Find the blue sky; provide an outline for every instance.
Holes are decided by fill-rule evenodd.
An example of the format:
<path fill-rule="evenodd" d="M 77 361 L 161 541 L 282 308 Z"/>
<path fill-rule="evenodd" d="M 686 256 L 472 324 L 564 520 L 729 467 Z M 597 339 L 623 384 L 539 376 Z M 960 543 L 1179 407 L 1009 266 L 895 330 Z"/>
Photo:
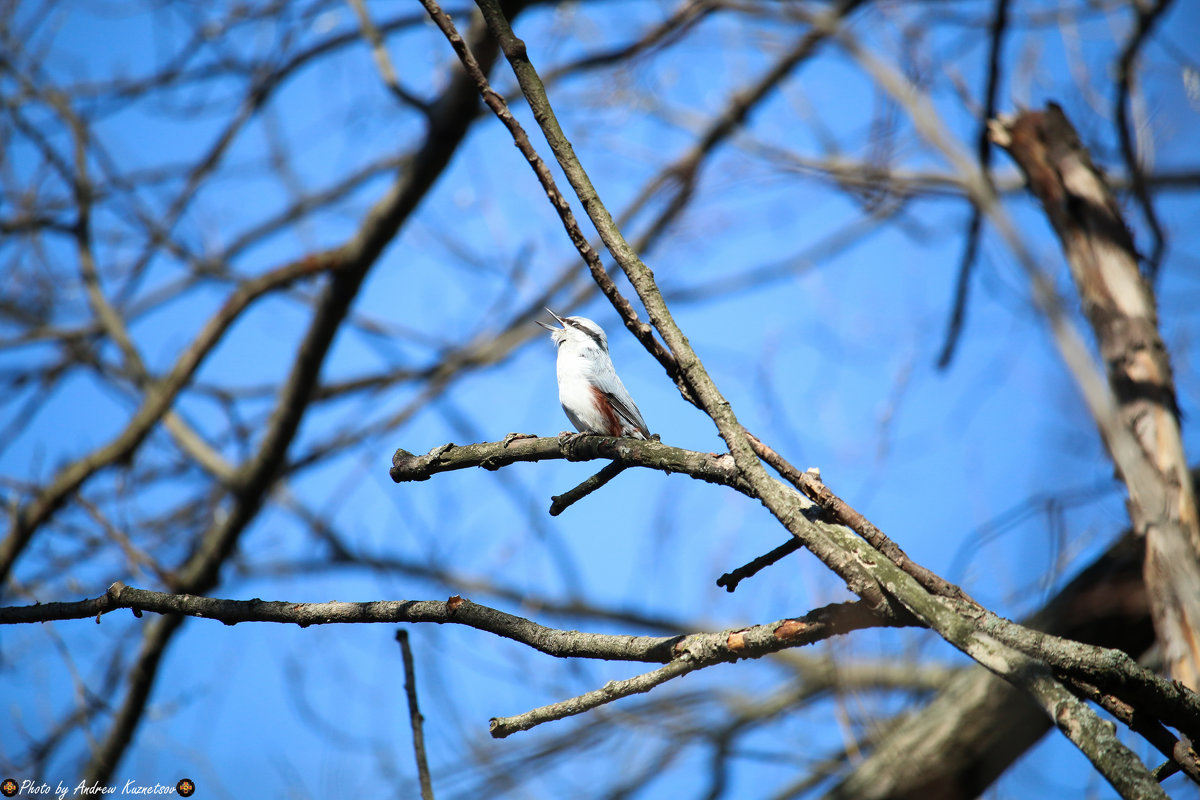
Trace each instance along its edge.
<path fill-rule="evenodd" d="M 949 371 L 936 370 L 968 211 L 959 199 L 923 199 L 814 264 L 796 259 L 864 215 L 834 184 L 783 167 L 770 148 L 819 159 L 832 136 L 848 159 L 869 158 L 877 98 L 867 75 L 831 47 L 796 73 L 707 164 L 689 212 L 644 255 L 668 297 L 771 264 L 793 267 L 762 286 L 672 305 L 676 318 L 743 422 L 801 467 L 819 466 L 827 483 L 921 561 L 1008 617 L 1030 612 L 1126 524 L 1122 497 L 1094 430 L 1029 301 L 1026 280 L 997 237 L 985 232 L 965 333 Z M 631 471 L 556 519 L 544 515 L 550 498 L 593 472 L 595 465 L 557 462 L 445 474 L 430 482 L 394 486 L 385 473 L 396 446 L 418 453 L 448 441 L 495 440 L 514 430 L 550 435 L 568 427 L 556 400 L 553 345 L 533 324 L 527 342 L 500 363 L 471 371 L 400 426 L 291 479 L 244 537 L 218 596 L 294 600 L 441 599 L 459 589 L 404 574 L 328 569 L 275 575 L 277 565 L 321 560 L 325 552 L 288 507 L 289 498 L 330 516 L 340 533 L 367 555 L 451 564 L 461 577 L 485 577 L 532 599 L 579 597 L 708 630 L 771 621 L 847 596 L 813 557 L 800 553 L 728 595 L 713 579 L 783 541 L 782 531 L 755 502 L 681 477 Z M 226 626 L 193 619 L 171 648 L 147 718 L 118 775 L 149 783 L 190 776 L 214 797 L 415 791 L 397 647 L 390 626 Z M 367 280 L 353 311 L 383 332 L 343 331 L 323 371 L 326 381 L 362 376 L 395 363 L 420 369 L 460 342 L 492 336 L 565 269 L 586 286 L 586 275 L 534 178 L 499 124 L 487 116 Z M 361 43 L 293 75 L 265 112 L 252 120 L 174 227 L 194 253 L 217 253 L 282 208 L 295 184 L 315 188 L 391 154 L 420 131 L 418 120 L 389 99 Z M 621 211 L 650 177 L 689 147 L 697 130 L 798 36 L 799 29 L 712 16 L 689 42 L 616 74 L 567 79 L 550 87 L 561 120 L 608 207 Z M 581 722 L 566 721 L 498 743 L 485 736 L 489 716 L 513 714 L 643 671 L 635 665 L 560 662 L 470 629 L 411 628 L 438 796 L 471 791 L 456 765 L 466 756 L 509 759 Z M 9 723 L 0 728 L 0 751 L 12 752 L 102 678 L 113 642 L 124 635 L 132 658 L 142 623 L 120 615 L 3 632 Z M 1113 11 L 1064 34 L 1054 27 L 1011 35 L 1001 106 L 1059 100 L 1103 165 L 1117 167 L 1103 79 L 1127 15 Z M 136 75 L 168 61 L 185 32 L 175 9 L 116 3 L 62 3 L 36 31 L 47 73 L 63 84 L 113 74 Z M 122 173 L 189 162 L 213 144 L 240 85 L 216 79 L 166 99 L 103 112 L 96 133 Z M 134 406 L 82 372 L 40 406 L 32 425 L 0 451 L 0 474 L 38 481 L 119 431 Z M 1195 451 L 1197 406 L 1197 204 L 1194 192 L 1171 192 L 1157 202 L 1172 243 L 1158 286 L 1163 331 L 1172 346 L 1188 445 Z M 309 316 L 310 289 L 261 302 L 206 361 L 196 381 L 255 389 L 284 376 Z M 1198 27 L 1195 4 L 1179 3 L 1160 27 L 1166 38 L 1148 48 L 1144 101 L 1156 165 L 1194 168 L 1199 106 L 1172 56 Z M 597 295 L 570 309 L 563 291 L 554 310 L 591 316 L 608 330 L 614 361 L 652 429 L 673 446 L 721 450 L 714 426 L 687 403 Z M 615 3 L 530 11 L 517 26 L 543 69 L 626 38 L 670 11 L 662 4 Z M 820 757 L 842 741 L 832 701 L 751 737 L 731 779 L 745 797 L 786 782 L 806 757 Z M 366 182 L 334 207 L 236 253 L 230 266 L 245 277 L 345 239 L 386 185 L 387 173 Z M 152 371 L 165 370 L 230 290 L 216 281 L 138 317 L 132 331 Z M 963 25 L 911 45 L 937 55 L 934 102 L 968 147 L 978 121 L 952 90 L 956 77 L 973 89 L 982 82 L 982 39 Z M 544 768 L 529 796 L 569 796 L 609 777 L 613 764 L 648 759 L 654 734 L 617 726 L 590 759 Z M 1022 796 L 1030 787 L 1111 796 L 1066 741 L 1053 736 L 1000 783 L 999 796 Z M 290 454 L 394 415 L 418 394 L 405 387 L 323 405 L 310 413 Z M 449 49 L 434 29 L 420 23 L 388 41 L 404 85 L 430 96 L 446 82 Z M 141 255 L 133 215 L 168 207 L 181 187 L 169 181 L 99 215 L 101 257 L 119 271 Z M 827 648 L 837 657 L 962 659 L 927 634 L 860 632 Z M 648 697 L 734 686 L 757 698 L 782 685 L 787 667 L 767 662 L 718 667 Z M 125 564 L 120 552 L 102 552 L 46 586 L 42 601 L 97 596 Z M 1005 202 L 1064 293 L 1071 287 L 1044 216 L 1017 192 Z M 852 29 L 889 57 L 920 12 L 888 7 L 860 14 Z M 179 408 L 233 460 L 247 452 L 212 399 L 192 391 Z M 947 171 L 897 111 L 894 162 L 908 169 Z M 685 795 L 702 792 L 708 754 L 689 751 L 669 766 L 667 781 Z M 84 309 L 69 242 L 46 244 L 64 274 L 64 324 Z M 247 56 L 283 46 L 277 21 L 240 32 L 231 52 Z M 308 42 L 354 26 L 350 6 L 331 6 L 300 31 Z M 1051 536 L 1038 498 L 1093 489 L 1087 502 L 1062 510 L 1062 536 Z M 145 299 L 185 274 L 173 259 L 157 254 L 135 294 Z M 50 764 L 45 780 L 75 783 L 85 739 L 77 735 Z M 130 520 L 178 501 L 182 484 L 148 494 L 118 513 Z M 629 628 L 551 616 L 506 600 L 494 605 L 552 624 L 591 630 Z M 17 580 L 32 580 L 40 557 L 72 551 L 66 531 L 32 552 Z M 866 694 L 841 711 L 860 723 L 898 704 Z M 3 368 L 51 357 L 48 347 L 3 350 Z M 294 171 L 283 181 L 264 162 L 272 146 L 290 153 Z M 250 432 L 262 431 L 271 394 L 244 406 Z M 35 161 L 17 142 L 6 166 L 22 179 Z M 415 3 L 370 3 L 378 19 L 420 10 Z M 1036 511 L 999 531 L 990 523 L 1023 506 Z M 161 431 L 146 446 L 150 457 L 170 458 Z M 187 539 L 162 543 L 160 553 L 183 557 Z M 494 82 L 511 97 L 511 74 L 500 64 Z M 120 486 L 121 474 L 100 475 L 92 490 Z M 122 580 L 155 589 L 153 575 L 122 575 Z M 27 267 L 4 256 L 18 286 Z M 644 212 L 626 230 L 633 239 L 649 219 Z M 40 112 L 56 143 L 62 131 Z"/>

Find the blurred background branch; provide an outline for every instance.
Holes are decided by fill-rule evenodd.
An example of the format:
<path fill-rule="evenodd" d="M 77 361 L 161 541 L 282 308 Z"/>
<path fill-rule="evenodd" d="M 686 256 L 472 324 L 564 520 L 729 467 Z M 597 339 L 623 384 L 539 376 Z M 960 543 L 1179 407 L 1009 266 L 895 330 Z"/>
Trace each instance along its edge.
<path fill-rule="evenodd" d="M 563 459 L 442 475 L 427 484 L 397 486 L 382 476 L 390 453 L 566 428 L 554 398 L 553 353 L 532 322 L 544 306 L 596 318 L 610 333 L 615 361 L 664 445 L 700 454 L 725 448 L 603 301 L 525 165 L 417 3 L 326 0 L 156 4 L 139 0 L 20 0 L 0 16 L 0 494 L 8 519 L 0 549 L 5 606 L 79 600 L 118 580 L 160 592 L 347 602 L 461 595 L 558 629 L 659 637 L 747 628 L 851 597 L 803 550 L 726 593 L 712 579 L 778 545 L 778 532 L 753 501 L 676 476 L 631 469 L 552 520 L 546 499 L 586 476 Z M 1056 239 L 1014 168 L 993 163 L 982 129 L 992 110 L 1060 103 L 1116 194 L 1155 292 L 1188 451 L 1197 392 L 1195 230 L 1200 69 L 1183 33 L 1198 26 L 1194 3 L 825 2 L 681 2 L 505 4 L 546 84 L 562 127 L 630 245 L 650 267 L 672 315 L 744 426 L 789 464 L 819 467 L 832 488 L 925 566 L 999 613 L 1160 665 L 1134 543 L 1117 544 L 1131 520 L 1103 444 L 1044 333 L 1014 240 L 1062 298 L 1073 294 Z M 913 630 L 863 630 L 807 649 L 699 671 L 643 695 L 497 743 L 484 732 L 487 716 L 512 716 L 629 676 L 603 662 L 556 662 L 473 631 L 420 625 L 411 631 L 433 785 L 439 797 L 697 795 L 977 797 L 1108 791 L 1058 736 L 1042 739 L 1046 718 L 933 638 Z M 0 741 L 0 772 L 67 782 L 189 774 L 214 796 L 418 791 L 394 641 L 374 627 L 226 626 L 109 614 L 102 625 L 62 621 L 6 628 L 0 669 L 12 692 Z M 468 3 L 445 7 L 527 132 L 538 126 Z M 920 97 L 937 116 L 914 115 L 882 76 Z M 632 286 L 608 258 L 595 264 L 626 297 Z M 964 163 L 948 163 L 927 135 L 929 122 Z M 1159 753 L 1133 737 L 1125 741 L 1152 767 Z M 1063 320 L 1086 332 L 1082 310 L 1064 302 Z M 836 36 L 814 22 L 842 9 Z"/>

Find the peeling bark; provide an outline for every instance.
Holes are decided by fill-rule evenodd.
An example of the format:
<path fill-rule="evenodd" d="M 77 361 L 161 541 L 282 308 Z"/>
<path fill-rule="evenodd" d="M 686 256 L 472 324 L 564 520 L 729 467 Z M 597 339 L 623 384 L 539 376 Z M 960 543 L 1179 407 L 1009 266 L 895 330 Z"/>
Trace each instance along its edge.
<path fill-rule="evenodd" d="M 1200 534 L 1193 486 L 1185 460 L 1169 354 L 1159 331 L 1153 291 L 1138 269 L 1138 255 L 1115 198 L 1062 109 L 1051 102 L 1045 111 L 1030 111 L 991 123 L 992 139 L 1009 152 L 1029 179 L 1030 190 L 1041 202 L 1061 242 L 1086 315 L 1092 327 L 1122 424 L 1135 436 L 1141 452 L 1125 457 L 1107 440 L 1117 471 L 1128 488 L 1130 517 L 1136 532 L 1146 537 L 1144 572 L 1155 627 L 1171 676 L 1193 689 L 1200 688 Z"/>

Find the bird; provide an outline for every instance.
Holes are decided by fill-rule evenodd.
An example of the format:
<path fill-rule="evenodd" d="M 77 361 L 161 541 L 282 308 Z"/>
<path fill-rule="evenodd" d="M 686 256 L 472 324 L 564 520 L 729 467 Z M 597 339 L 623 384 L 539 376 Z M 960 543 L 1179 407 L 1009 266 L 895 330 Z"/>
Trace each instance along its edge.
<path fill-rule="evenodd" d="M 567 417 L 580 433 L 644 439 L 651 439 L 651 434 L 638 408 L 617 374 L 609 354 L 607 336 L 600 326 L 588 318 L 577 316 L 561 317 L 547 307 L 548 312 L 561 324 L 561 328 L 539 321 L 540 326 L 551 332 L 551 337 L 557 348 L 557 378 L 560 402 Z"/>

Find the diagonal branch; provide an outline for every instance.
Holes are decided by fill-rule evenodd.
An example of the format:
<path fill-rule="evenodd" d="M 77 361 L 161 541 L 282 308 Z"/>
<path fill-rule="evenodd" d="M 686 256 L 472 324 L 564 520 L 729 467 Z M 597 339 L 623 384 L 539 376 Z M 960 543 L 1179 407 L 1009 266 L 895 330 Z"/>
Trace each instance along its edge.
<path fill-rule="evenodd" d="M 491 0 L 478 2 L 492 33 L 496 37 L 559 164 L 611 255 L 632 283 L 678 367 L 677 382 L 686 397 L 693 401 L 712 419 L 729 449 L 739 474 L 750 484 L 756 497 L 859 596 L 867 599 L 881 614 L 891 604 L 865 565 L 851 556 L 854 547 L 841 547 L 828 529 L 811 523 L 803 513 L 809 502 L 784 485 L 770 478 L 755 452 L 749 436 L 673 318 L 651 272 L 628 243 L 601 200 L 558 123 L 540 77 L 528 57 L 524 43 L 515 36 L 501 7 Z M 822 14 L 814 28 L 829 30 L 857 3 L 849 0 Z"/>
<path fill-rule="evenodd" d="M 690 394 L 714 422 L 728 446 L 739 474 L 749 483 L 760 501 L 858 594 L 880 610 L 893 599 L 965 653 L 1027 691 L 1066 734 L 1121 793 L 1129 795 L 1163 796 L 1160 788 L 1135 755 L 1116 738 L 1114 731 L 1056 680 L 1044 663 L 980 633 L 969 619 L 927 592 L 909 575 L 892 564 L 852 558 L 867 544 L 856 537 L 841 537 L 837 528 L 797 521 L 797 505 L 784 486 L 770 479 L 751 444 L 750 438 L 677 325 L 667 307 L 651 271 L 632 250 L 613 221 L 559 125 L 523 42 L 516 37 L 495 0 L 476 0 L 513 70 L 555 156 L 609 251 L 637 291 L 653 323 L 676 358 Z M 813 26 L 834 34 L 841 17 L 835 10 L 818 17 Z"/>
<path fill-rule="evenodd" d="M 430 111 L 430 104 L 403 87 L 400 83 L 382 35 L 372 18 L 363 0 L 347 0 L 357 17 L 363 37 L 370 47 L 377 68 L 386 87 L 401 103 L 414 107 L 428 115 Z"/>
<path fill-rule="evenodd" d="M 636 312 L 627 298 L 622 295 L 611 277 L 604 268 L 599 256 L 581 231 L 568 201 L 558 187 L 548 167 L 533 147 L 524 129 L 512 114 L 504 98 L 492 88 L 477 60 L 456 29 L 450 16 L 443 11 L 435 0 L 420 0 L 454 49 L 467 73 L 475 83 L 481 97 L 510 133 L 516 146 L 529 163 L 561 221 L 570 239 L 587 265 L 596 283 L 619 313 L 629 329 L 676 381 L 681 393 L 688 398 L 690 389 L 677 377 L 673 356 L 653 336 L 650 326 L 638 321 Z"/>
<path fill-rule="evenodd" d="M 205 593 L 219 582 L 221 568 L 232 553 L 243 532 L 255 518 L 286 463 L 286 454 L 312 398 L 327 354 L 369 270 L 443 172 L 475 118 L 478 103 L 472 84 L 459 72 L 433 105 L 426 138 L 410 169 L 399 174 L 386 193 L 371 207 L 355 234 L 338 247 L 323 253 L 314 261 L 338 266 L 317 302 L 312 321 L 299 347 L 257 451 L 240 466 L 232 487 L 232 507 L 201 536 L 189 558 L 178 568 L 172 587 L 182 592 Z M 89 782 L 107 783 L 133 736 L 151 692 L 165 649 L 181 625 L 181 616 L 162 619 L 146 632 L 137 660 L 131 671 L 128 692 L 116 711 L 111 728 L 92 755 L 85 773 Z M 479 31 L 476 35 L 484 63 L 490 65 L 497 55 Z"/>
<path fill-rule="evenodd" d="M 703 667 L 685 656 L 649 672 L 628 679 L 609 681 L 602 687 L 579 696 L 534 709 L 515 716 L 491 718 L 489 725 L 489 733 L 493 738 L 502 739 L 514 733 L 528 730 L 541 724 L 585 713 L 615 700 L 651 691 L 655 687 Z"/>
<path fill-rule="evenodd" d="M 985 795 L 987 788 L 1048 731 L 1051 721 L 1021 690 L 978 665 L 960 673 L 943 686 L 932 702 L 895 726 L 888 737 L 879 740 L 868 755 L 840 779 L 827 796 L 833 800 L 947 800 Z M 1034 615 L 1022 621 L 1025 626 L 1062 636 L 1140 655 L 1152 644 L 1153 638 L 1141 577 L 1142 546 L 1140 540 L 1128 534 L 1085 569 Z"/>
<path fill-rule="evenodd" d="M 419 709 L 414 662 L 410 645 L 408 631 L 404 629 L 397 630 L 396 638 L 401 648 L 405 678 L 404 685 L 409 710 L 410 726 L 422 800 L 434 800 L 432 782 L 426 752 L 423 728 L 424 718 Z"/>
<path fill-rule="evenodd" d="M 39 492 L 14 515 L 8 534 L 0 545 L 0 586 L 9 575 L 15 563 L 39 526 L 43 524 L 90 478 L 100 470 L 128 460 L 155 426 L 169 411 L 176 397 L 230 327 L 250 305 L 265 295 L 305 278 L 338 268 L 338 262 L 332 258 L 308 256 L 240 284 L 179 358 L 170 372 L 146 391 L 144 402 L 121 433 L 108 443 L 61 469 L 50 484 Z"/>
<path fill-rule="evenodd" d="M 551 496 L 552 501 L 549 511 L 550 516 L 558 516 L 570 506 L 601 488 L 618 475 L 626 468 L 622 465 L 613 463 L 607 466 L 584 481 L 560 495 Z"/>
<path fill-rule="evenodd" d="M 1134 451 L 1112 447 L 1112 439 L 1106 435 L 1114 463 L 1128 490 L 1130 515 L 1135 531 L 1147 537 L 1145 573 L 1156 629 L 1172 675 L 1192 688 L 1200 688 L 1200 524 L 1191 477 L 1184 455 L 1170 356 L 1159 330 L 1153 289 L 1139 272 L 1133 241 L 1116 201 L 1061 108 L 1051 103 L 1044 112 L 1028 112 L 993 123 L 994 134 L 1028 176 L 1031 192 L 1039 198 L 1060 240 L 1086 314 L 1095 334 L 1112 394 L 1116 399 L 1121 433 L 1136 440 Z"/>
<path fill-rule="evenodd" d="M 990 170 L 992 150 L 987 121 L 994 117 L 1001 70 L 1001 51 L 1009 17 L 1010 0 L 996 0 L 990 27 L 988 67 L 982 119 L 976 135 L 976 153 L 981 171 L 990 191 L 995 193 L 996 189 Z M 978 205 L 972 204 L 965 244 L 956 280 L 954 301 L 942 349 L 937 361 L 937 368 L 944 369 L 948 367 L 955 351 L 965 323 L 971 276 L 977 260 L 982 231 L 983 211 Z"/>
<path fill-rule="evenodd" d="M 717 423 L 726 441 L 748 446 L 740 463 L 756 471 L 761 487 L 776 489 L 748 449 L 765 459 L 785 476 L 799 472 L 739 425 L 673 321 L 648 269 L 630 248 L 604 208 L 554 118 L 544 87 L 500 10 L 493 3 L 482 9 L 513 63 L 521 86 L 559 161 L 580 198 L 591 197 L 584 204 L 606 245 L 636 286 L 644 302 L 655 301 L 664 321 L 656 327 L 669 323 L 674 329 L 672 351 L 668 351 L 653 338 L 648 327 L 638 322 L 629 302 L 621 296 L 581 232 L 566 202 L 539 156 L 502 98 L 490 86 L 450 20 L 434 0 L 422 0 L 428 11 L 451 43 L 485 101 L 505 125 L 534 170 L 570 236 L 591 269 L 595 279 L 624 318 L 627 325 L 671 375 L 686 400 L 700 405 L 675 355 L 682 350 L 688 354 L 687 362 L 707 386 L 712 398 L 702 406 L 717 421 L 719 413 L 726 424 Z M 778 65 L 707 132 L 704 142 L 693 151 L 692 174 L 700 155 L 739 126 L 756 103 L 825 38 L 836 20 L 851 11 L 858 3 L 847 2 L 827 14 Z M 886 603 L 868 578 L 814 530 L 808 527 L 804 536 L 791 529 L 859 593 L 872 597 L 879 608 Z M 948 593 L 947 584 L 931 579 L 932 574 L 911 563 L 893 544 L 885 553 L 939 592 Z M 776 494 L 769 500 L 759 496 L 776 513 L 794 517 L 787 494 Z M 876 546 L 887 539 L 878 534 Z M 797 488 L 804 486 L 789 477 Z"/>
<path fill-rule="evenodd" d="M 863 628 L 905 624 L 879 617 L 861 602 L 827 605 L 800 618 L 723 633 L 724 639 L 700 639 L 695 635 L 683 638 L 674 647 L 675 658 L 659 669 L 621 681 L 610 681 L 601 688 L 577 697 L 538 708 L 516 716 L 491 719 L 489 730 L 493 738 L 504 738 L 516 732 L 527 730 L 540 724 L 584 713 L 615 700 L 646 692 L 670 680 L 713 665 L 745 658 L 758 658 L 784 642 L 790 647 L 805 645 Z"/>

